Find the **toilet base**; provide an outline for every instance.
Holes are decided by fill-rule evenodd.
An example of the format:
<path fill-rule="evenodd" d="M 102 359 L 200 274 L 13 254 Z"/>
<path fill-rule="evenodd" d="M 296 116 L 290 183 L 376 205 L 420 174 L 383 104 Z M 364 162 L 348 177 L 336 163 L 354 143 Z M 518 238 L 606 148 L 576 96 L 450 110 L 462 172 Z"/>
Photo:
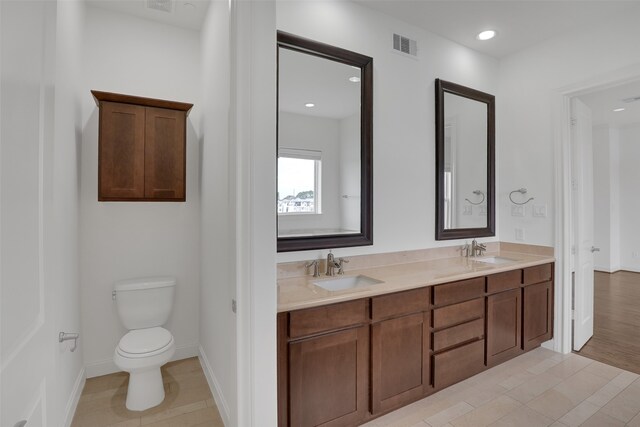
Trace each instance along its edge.
<path fill-rule="evenodd" d="M 164 400 L 165 394 L 163 382 L 160 367 L 150 370 L 130 372 L 129 382 L 126 400 L 126 408 L 132 411 L 142 411 L 158 405 Z"/>

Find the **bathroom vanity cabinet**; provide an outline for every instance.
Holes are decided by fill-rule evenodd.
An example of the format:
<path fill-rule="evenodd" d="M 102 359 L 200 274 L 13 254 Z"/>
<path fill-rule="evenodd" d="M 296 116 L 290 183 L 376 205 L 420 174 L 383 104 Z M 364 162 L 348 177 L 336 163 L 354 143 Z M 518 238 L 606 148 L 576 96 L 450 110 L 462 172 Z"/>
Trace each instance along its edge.
<path fill-rule="evenodd" d="M 280 427 L 339 426 L 355 426 L 431 394 L 532 349 L 553 337 L 553 264 L 549 263 L 470 279 L 311 308 L 278 313 L 278 407 Z"/>
<path fill-rule="evenodd" d="M 186 173 L 186 117 L 193 104 L 138 97 L 98 91 L 91 91 L 99 108 L 98 165 L 98 200 L 104 201 L 185 201 Z"/>

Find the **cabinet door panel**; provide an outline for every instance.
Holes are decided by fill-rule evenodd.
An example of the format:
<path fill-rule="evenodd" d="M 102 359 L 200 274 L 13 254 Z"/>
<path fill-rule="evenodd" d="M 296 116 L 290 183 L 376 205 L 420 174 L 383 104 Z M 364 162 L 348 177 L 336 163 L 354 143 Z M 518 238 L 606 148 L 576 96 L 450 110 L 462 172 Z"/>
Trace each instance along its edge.
<path fill-rule="evenodd" d="M 493 366 L 516 356 L 522 352 L 521 345 L 521 289 L 516 289 L 493 295 L 487 297 L 487 366 Z"/>
<path fill-rule="evenodd" d="M 523 321 L 523 347 L 525 351 L 534 348 L 553 337 L 553 293 L 552 282 L 546 282 L 523 287 L 523 308 L 524 312 Z"/>
<path fill-rule="evenodd" d="M 464 301 L 483 296 L 485 288 L 485 278 L 483 277 L 476 278 L 434 286 L 434 295 L 433 300 L 434 305 L 446 305 Z"/>
<path fill-rule="evenodd" d="M 368 349 L 369 345 L 368 327 L 360 327 L 291 343 L 289 345 L 289 362 L 290 370 L 289 381 L 290 425 L 303 427 L 322 426 L 332 427 L 356 425 L 366 416 L 368 391 Z"/>
<path fill-rule="evenodd" d="M 491 294 L 508 290 L 513 289 L 520 288 L 522 281 L 522 277 L 523 273 L 522 270 L 514 270 L 487 276 L 487 293 Z"/>
<path fill-rule="evenodd" d="M 368 300 L 364 299 L 357 300 L 292 311 L 289 318 L 289 334 L 290 338 L 294 339 L 339 329 L 361 325 L 368 321 L 369 311 L 369 305 Z"/>
<path fill-rule="evenodd" d="M 439 390 L 443 388 L 463 380 L 483 370 L 484 366 L 484 340 L 480 340 L 433 356 L 434 360 L 434 387 Z"/>
<path fill-rule="evenodd" d="M 438 329 L 455 325 L 479 318 L 484 317 L 484 298 L 479 298 L 474 300 L 461 303 L 445 307 L 439 308 L 433 310 L 433 327 Z"/>
<path fill-rule="evenodd" d="M 429 386 L 429 326 L 427 313 L 418 313 L 394 319 L 372 324 L 372 412 L 375 414 L 395 408 L 418 399 L 427 393 Z"/>
<path fill-rule="evenodd" d="M 140 106 L 108 102 L 101 103 L 99 138 L 99 200 L 122 199 L 134 199 L 144 197 L 144 187 L 145 181 L 144 172 L 145 108 Z"/>
<path fill-rule="evenodd" d="M 483 337 L 485 327 L 483 317 L 470 322 L 438 331 L 433 333 L 433 350 L 437 352 L 463 343 L 469 341 Z"/>
<path fill-rule="evenodd" d="M 546 264 L 542 265 L 531 267 L 524 269 L 523 274 L 523 284 L 528 285 L 548 281 L 552 279 L 553 269 L 553 264 Z"/>
<path fill-rule="evenodd" d="M 424 288 L 374 297 L 371 301 L 371 317 L 373 321 L 378 321 L 384 319 L 428 310 L 430 302 L 430 288 Z"/>
<path fill-rule="evenodd" d="M 153 199 L 162 199 L 185 200 L 185 144 L 186 140 L 185 129 L 186 118 L 185 112 L 160 108 L 147 107 L 146 113 L 145 164 L 145 197 Z"/>

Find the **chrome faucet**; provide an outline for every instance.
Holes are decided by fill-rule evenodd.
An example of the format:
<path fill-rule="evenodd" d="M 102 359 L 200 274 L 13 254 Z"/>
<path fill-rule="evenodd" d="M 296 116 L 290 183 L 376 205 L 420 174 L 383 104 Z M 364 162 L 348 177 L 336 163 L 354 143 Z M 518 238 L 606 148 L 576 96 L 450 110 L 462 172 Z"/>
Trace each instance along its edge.
<path fill-rule="evenodd" d="M 340 271 L 341 267 L 340 263 L 336 262 L 334 256 L 331 251 L 330 251 L 328 255 L 327 254 L 326 267 L 326 275 L 329 276 L 335 276 L 336 272 L 335 270 L 337 267 Z"/>
<path fill-rule="evenodd" d="M 472 241 L 471 250 L 471 256 L 474 257 L 478 256 L 482 256 L 486 250 L 486 245 L 481 243 L 478 243 L 475 239 Z"/>
<path fill-rule="evenodd" d="M 337 274 L 339 275 L 343 275 L 344 273 L 344 263 L 349 263 L 349 260 L 344 258 L 339 258 L 338 260 L 338 264 L 339 268 Z"/>
<path fill-rule="evenodd" d="M 320 277 L 319 268 L 319 262 L 318 260 L 315 260 L 311 261 L 307 264 L 305 264 L 305 267 L 308 268 L 313 267 L 313 277 Z"/>
<path fill-rule="evenodd" d="M 469 243 L 466 243 L 461 247 L 457 249 L 461 252 L 461 256 L 467 257 L 467 259 L 470 255 L 471 249 L 471 245 L 470 247 Z"/>

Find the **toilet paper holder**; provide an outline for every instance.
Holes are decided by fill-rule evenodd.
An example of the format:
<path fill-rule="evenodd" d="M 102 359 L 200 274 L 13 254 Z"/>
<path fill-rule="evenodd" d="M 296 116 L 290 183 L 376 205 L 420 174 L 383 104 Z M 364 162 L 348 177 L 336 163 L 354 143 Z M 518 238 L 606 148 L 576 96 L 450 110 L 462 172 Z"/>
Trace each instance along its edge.
<path fill-rule="evenodd" d="M 72 352 L 76 351 L 77 345 L 77 341 L 79 337 L 79 333 L 70 333 L 60 332 L 59 335 L 59 342 L 61 343 L 65 341 L 72 340 L 74 341 L 73 346 L 70 350 Z"/>

